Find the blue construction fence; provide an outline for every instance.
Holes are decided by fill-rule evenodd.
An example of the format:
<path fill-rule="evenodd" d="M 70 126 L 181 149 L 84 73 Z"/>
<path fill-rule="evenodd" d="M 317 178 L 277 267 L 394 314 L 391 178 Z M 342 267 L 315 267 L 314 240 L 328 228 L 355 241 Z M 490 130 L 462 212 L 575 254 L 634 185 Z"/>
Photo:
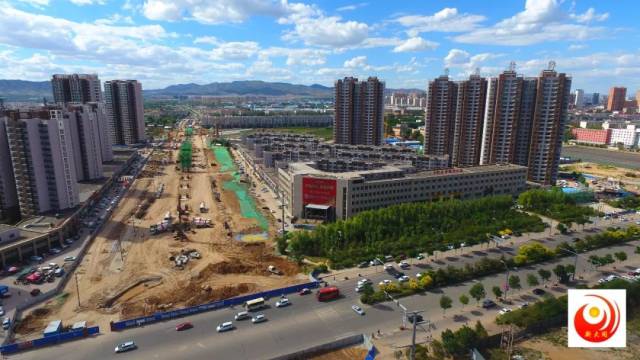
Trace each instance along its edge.
<path fill-rule="evenodd" d="M 60 343 L 78 339 L 98 334 L 99 332 L 99 327 L 97 326 L 62 333 L 28 341 L 0 346 L 0 353 L 3 355 L 16 353 L 18 352 L 36 348 L 44 347 Z"/>
<path fill-rule="evenodd" d="M 111 331 L 119 331 L 129 328 L 142 326 L 153 323 L 215 310 L 231 306 L 240 305 L 250 300 L 262 297 L 266 299 L 287 294 L 298 292 L 304 288 L 315 289 L 321 284 L 317 281 L 295 285 L 289 287 L 276 289 L 267 291 L 213 302 L 166 312 L 159 312 L 149 316 L 140 317 L 116 322 L 110 322 Z"/>

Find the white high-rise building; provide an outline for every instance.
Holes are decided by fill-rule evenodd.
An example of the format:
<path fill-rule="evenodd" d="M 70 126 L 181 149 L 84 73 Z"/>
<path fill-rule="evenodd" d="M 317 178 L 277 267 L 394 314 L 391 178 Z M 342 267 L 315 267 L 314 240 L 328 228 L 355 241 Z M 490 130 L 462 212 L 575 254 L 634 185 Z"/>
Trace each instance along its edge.
<path fill-rule="evenodd" d="M 104 151 L 102 141 L 100 129 L 100 122 L 104 123 L 106 120 L 100 104 L 96 103 L 89 103 L 85 104 L 68 105 L 64 110 L 64 115 L 69 117 L 71 132 L 71 138 L 73 146 L 76 172 L 78 181 L 84 181 L 98 179 L 103 177 L 103 160 L 102 155 Z"/>
<path fill-rule="evenodd" d="M 584 92 L 584 90 L 580 89 L 576 89 L 574 94 L 575 96 L 575 101 L 574 106 L 578 109 L 583 107 L 585 103 Z"/>

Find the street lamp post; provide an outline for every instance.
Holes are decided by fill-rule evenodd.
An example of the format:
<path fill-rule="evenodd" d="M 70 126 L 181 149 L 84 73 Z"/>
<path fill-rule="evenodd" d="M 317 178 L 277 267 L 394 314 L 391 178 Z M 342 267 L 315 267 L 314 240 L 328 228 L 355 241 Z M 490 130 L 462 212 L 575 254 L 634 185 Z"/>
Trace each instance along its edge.
<path fill-rule="evenodd" d="M 561 248 L 562 251 L 569 253 L 574 255 L 574 270 L 572 276 L 572 280 L 575 281 L 575 276 L 577 272 L 577 263 L 579 254 L 576 252 L 569 250 L 565 248 Z"/>
<path fill-rule="evenodd" d="M 425 311 L 408 311 L 406 307 L 400 303 L 397 299 L 393 298 L 388 292 L 384 291 L 386 297 L 395 302 L 397 306 L 403 310 L 403 315 L 402 320 L 403 322 L 402 327 L 405 328 L 406 324 L 406 320 L 410 314 L 412 317 L 412 340 L 410 356 L 410 360 L 415 360 L 415 355 L 416 335 L 417 325 L 418 321 L 417 316 Z"/>
<path fill-rule="evenodd" d="M 510 270 L 508 266 L 504 260 L 501 260 L 507 270 L 506 274 L 505 283 L 505 290 L 504 297 L 505 301 L 507 300 L 507 296 L 509 288 L 509 282 L 508 284 Z"/>

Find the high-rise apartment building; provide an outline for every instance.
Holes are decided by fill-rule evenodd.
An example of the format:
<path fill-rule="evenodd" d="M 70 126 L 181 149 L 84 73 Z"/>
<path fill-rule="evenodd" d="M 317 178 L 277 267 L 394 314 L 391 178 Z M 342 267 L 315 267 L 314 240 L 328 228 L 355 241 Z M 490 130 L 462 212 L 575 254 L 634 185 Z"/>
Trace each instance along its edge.
<path fill-rule="evenodd" d="M 514 67 L 505 71 L 496 78 L 489 79 L 488 93 L 485 113 L 483 142 L 482 147 L 482 164 L 503 163 L 515 163 L 516 153 L 516 141 L 518 133 L 518 125 L 520 117 L 524 82 L 524 78 L 516 74 Z"/>
<path fill-rule="evenodd" d="M 16 186 L 10 159 L 10 153 L 6 133 L 6 129 L 4 124 L 6 121 L 3 113 L 0 111 L 0 219 L 13 218 L 17 218 L 18 212 L 18 202 L 16 190 Z"/>
<path fill-rule="evenodd" d="M 535 107 L 533 118 L 531 134 L 531 140 L 528 163 L 528 180 L 547 185 L 555 185 L 558 170 L 564 127 L 566 123 L 571 84 L 571 78 L 562 73 L 558 73 L 554 70 L 555 64 L 551 63 L 548 70 L 543 70 L 538 78 L 537 85 Z"/>
<path fill-rule="evenodd" d="M 622 111 L 625 106 L 626 96 L 626 87 L 612 87 L 609 92 L 608 100 L 607 105 L 607 111 Z"/>
<path fill-rule="evenodd" d="M 100 123 L 106 122 L 104 112 L 99 103 L 88 103 L 86 104 L 78 104 L 68 105 L 64 110 L 64 116 L 69 118 L 70 126 L 70 132 L 73 148 L 77 180 L 84 181 L 98 179 L 103 177 L 103 147 L 100 129 Z"/>
<path fill-rule="evenodd" d="M 575 95 L 574 104 L 575 108 L 582 108 L 584 105 L 584 90 L 580 89 L 576 89 L 575 91 Z"/>
<path fill-rule="evenodd" d="M 60 109 L 40 108 L 41 109 L 7 111 L 4 120 L 11 162 L 14 175 L 20 212 L 22 216 L 32 216 L 51 211 L 57 211 L 74 207 L 79 203 L 78 189 L 71 133 L 71 125 L 68 117 L 64 116 Z"/>
<path fill-rule="evenodd" d="M 52 76 L 51 81 L 54 99 L 57 104 L 69 103 L 102 102 L 102 97 L 100 81 L 97 75 L 89 74 L 56 74 Z"/>
<path fill-rule="evenodd" d="M 591 101 L 592 105 L 596 106 L 600 104 L 600 94 L 598 93 L 594 93 L 593 92 Z"/>
<path fill-rule="evenodd" d="M 448 75 L 443 75 L 429 82 L 427 90 L 427 101 L 425 115 L 425 130 L 424 155 L 447 156 L 452 156 L 453 150 L 456 108 L 458 93 L 458 85 L 453 81 L 449 79 Z"/>
<path fill-rule="evenodd" d="M 471 75 L 469 79 L 462 81 L 457 84 L 456 108 L 455 117 L 452 160 L 453 166 L 475 166 L 479 165 L 482 139 L 483 122 L 486 102 L 487 80 L 479 75 Z"/>
<path fill-rule="evenodd" d="M 140 83 L 135 80 L 111 80 L 104 83 L 104 93 L 107 112 L 113 144 L 126 145 L 144 142 L 145 140 L 144 114 L 143 107 L 142 88 Z"/>
<path fill-rule="evenodd" d="M 379 81 L 376 77 L 370 77 L 365 81 L 360 81 L 356 78 L 347 77 L 335 82 L 334 104 L 335 108 L 334 121 L 334 142 L 339 144 L 366 145 L 382 145 L 383 141 L 384 91 L 384 82 Z"/>

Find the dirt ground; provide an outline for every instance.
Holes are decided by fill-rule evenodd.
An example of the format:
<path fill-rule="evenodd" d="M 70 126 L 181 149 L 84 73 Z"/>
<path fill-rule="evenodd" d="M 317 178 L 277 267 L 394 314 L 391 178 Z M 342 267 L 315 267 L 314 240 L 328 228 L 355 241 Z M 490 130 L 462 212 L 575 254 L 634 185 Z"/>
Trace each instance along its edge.
<path fill-rule="evenodd" d="M 78 296 L 74 279 L 69 282 L 64 291 L 65 296 L 50 300 L 43 306 L 26 315 L 16 331 L 18 338 L 26 338 L 40 333 L 49 321 L 59 319 L 68 324 L 84 320 L 107 329 L 110 321 L 150 314 L 159 311 L 199 304 L 247 293 L 280 287 L 304 281 L 297 265 L 274 255 L 272 243 L 258 242 L 244 243 L 233 238 L 235 234 L 255 232 L 260 228 L 255 220 L 242 217 L 235 194 L 221 188 L 228 174 L 220 174 L 213 155 L 206 147 L 204 137 L 195 135 L 193 139 L 193 166 L 191 172 L 183 173 L 176 169 L 177 150 L 156 150 L 140 177 L 135 181 L 92 244 L 77 270 L 81 307 L 78 307 Z M 178 199 L 183 195 L 182 208 L 188 205 L 190 213 L 182 218 L 186 220 L 196 216 L 211 219 L 214 227 L 187 230 L 183 239 L 175 232 L 166 232 L 152 236 L 148 230 L 150 225 L 160 223 L 167 211 L 177 220 Z M 169 258 L 191 250 L 199 251 L 201 259 L 191 259 L 182 270 Z M 215 202 L 211 184 L 212 179 L 216 181 L 221 201 Z M 268 265 L 274 265 L 284 273 L 279 276 L 267 272 Z M 271 236 L 275 231 L 273 216 L 264 213 L 271 223 L 270 230 Z M 164 191 L 160 198 L 154 200 L 155 192 L 164 183 Z M 200 214 L 199 206 L 204 201 L 209 210 Z M 140 210 L 140 205 L 145 206 L 145 198 L 149 206 L 146 212 Z M 257 201 L 258 208 L 264 205 Z"/>
<path fill-rule="evenodd" d="M 640 190 L 640 171 L 607 165 L 604 165 L 586 162 L 572 164 L 562 165 L 562 169 L 569 171 L 575 171 L 594 175 L 605 178 L 611 178 L 617 180 L 626 185 L 627 189 L 632 190 Z"/>
<path fill-rule="evenodd" d="M 314 360 L 343 360 L 364 359 L 367 355 L 368 351 L 361 347 L 350 347 L 315 356 L 308 358 Z"/>

